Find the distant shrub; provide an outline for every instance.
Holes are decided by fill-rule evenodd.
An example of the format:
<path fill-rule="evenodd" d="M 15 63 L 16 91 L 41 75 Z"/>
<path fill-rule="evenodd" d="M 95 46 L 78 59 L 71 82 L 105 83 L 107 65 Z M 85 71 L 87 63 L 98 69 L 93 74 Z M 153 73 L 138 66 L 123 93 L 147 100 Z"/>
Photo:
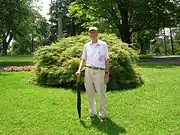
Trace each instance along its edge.
<path fill-rule="evenodd" d="M 82 55 L 83 45 L 89 40 L 88 36 L 82 35 L 77 36 L 64 38 L 57 42 L 57 43 L 50 46 L 46 46 L 37 50 L 34 55 L 35 59 L 36 69 L 35 67 L 36 82 L 41 85 L 54 86 L 73 86 L 76 81 L 76 77 L 75 73 L 77 70 L 79 65 L 80 59 L 81 53 Z M 138 57 L 137 53 L 132 49 L 126 46 L 128 45 L 120 41 L 115 35 L 111 34 L 99 34 L 99 38 L 107 42 L 109 50 L 110 62 L 110 81 L 108 85 L 108 90 L 117 90 L 125 88 L 130 88 L 138 86 L 142 84 L 143 80 L 140 73 L 140 68 L 135 64 Z M 83 77 L 82 80 L 83 82 Z"/>

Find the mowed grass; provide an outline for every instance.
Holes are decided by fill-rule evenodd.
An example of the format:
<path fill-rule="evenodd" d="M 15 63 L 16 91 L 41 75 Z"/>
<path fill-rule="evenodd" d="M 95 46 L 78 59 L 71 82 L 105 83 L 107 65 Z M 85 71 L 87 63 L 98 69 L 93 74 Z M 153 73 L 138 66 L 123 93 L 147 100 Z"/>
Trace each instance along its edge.
<path fill-rule="evenodd" d="M 109 118 L 105 123 L 101 123 L 98 118 L 93 121 L 88 119 L 88 112 L 87 101 L 85 93 L 82 93 L 82 120 L 79 122 L 76 109 L 76 92 L 72 90 L 68 90 L 55 88 L 44 88 L 30 84 L 28 80 L 32 78 L 32 73 L 28 72 L 0 73 L 0 134 L 5 135 L 79 135 L 120 135 L 124 134 L 129 135 L 180 135 L 180 67 L 153 65 L 142 65 L 142 72 L 145 80 L 145 84 L 138 88 L 130 90 L 110 92 L 107 92 L 108 110 Z"/>
<path fill-rule="evenodd" d="M 0 67 L 9 66 L 18 66 L 23 65 L 21 66 L 26 65 L 32 65 L 33 63 L 33 56 L 31 55 L 26 55 L 22 56 L 0 56 Z"/>

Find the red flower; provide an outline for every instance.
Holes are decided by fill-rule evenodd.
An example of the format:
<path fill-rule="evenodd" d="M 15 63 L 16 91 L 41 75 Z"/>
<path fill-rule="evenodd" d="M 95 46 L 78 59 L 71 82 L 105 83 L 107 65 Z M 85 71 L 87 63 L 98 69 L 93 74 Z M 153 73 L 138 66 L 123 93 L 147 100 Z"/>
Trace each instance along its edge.
<path fill-rule="evenodd" d="M 3 71 L 9 72 L 16 71 L 30 71 L 34 69 L 36 67 L 34 66 L 7 66 L 9 67 L 5 67 L 4 66 Z"/>

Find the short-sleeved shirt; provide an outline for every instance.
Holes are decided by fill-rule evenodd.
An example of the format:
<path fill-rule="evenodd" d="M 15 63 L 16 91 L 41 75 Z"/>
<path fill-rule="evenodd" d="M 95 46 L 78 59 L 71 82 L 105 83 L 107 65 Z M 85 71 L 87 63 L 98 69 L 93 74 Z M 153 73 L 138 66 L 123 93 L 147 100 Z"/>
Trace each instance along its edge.
<path fill-rule="evenodd" d="M 86 62 L 86 66 L 90 66 L 94 67 L 105 68 L 105 60 L 108 59 L 109 59 L 109 57 L 107 43 L 103 41 L 98 39 L 97 43 L 92 43 L 92 41 L 89 42 L 84 45 L 83 53 L 81 57 L 81 59 L 85 60 Z"/>

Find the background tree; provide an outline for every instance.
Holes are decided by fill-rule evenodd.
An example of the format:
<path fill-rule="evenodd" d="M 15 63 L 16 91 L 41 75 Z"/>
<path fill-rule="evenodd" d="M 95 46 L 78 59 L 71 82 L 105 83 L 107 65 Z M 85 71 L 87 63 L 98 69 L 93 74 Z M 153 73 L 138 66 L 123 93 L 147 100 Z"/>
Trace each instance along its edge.
<path fill-rule="evenodd" d="M 76 34 L 80 34 L 82 32 L 87 31 L 88 27 L 93 26 L 97 26 L 101 32 L 116 33 L 118 33 L 117 32 L 114 25 L 113 24 L 109 25 L 107 21 L 107 20 L 102 17 L 96 17 L 94 14 L 94 13 L 96 9 L 94 7 L 87 4 L 74 2 L 69 6 L 68 11 L 68 16 L 71 18 L 73 18 L 76 28 Z"/>
<path fill-rule="evenodd" d="M 67 14 L 68 10 L 68 6 L 75 0 L 52 0 L 51 2 L 50 9 L 50 13 L 49 11 L 50 17 L 50 19 L 49 20 L 51 24 L 50 31 L 49 39 L 50 43 L 57 41 L 58 37 L 58 28 L 61 33 L 60 32 L 61 37 L 63 32 L 63 36 L 68 36 L 75 35 L 75 28 L 73 19 L 68 17 Z M 59 21 L 59 29 L 58 26 L 58 19 Z"/>
<path fill-rule="evenodd" d="M 5 0 L 0 0 L 1 9 L 0 10 L 0 15 L 1 13 L 0 20 L 0 35 L 2 47 L 1 55 L 7 55 L 7 50 L 9 45 L 13 38 L 16 38 L 17 36 L 21 37 L 25 35 L 26 35 L 27 32 L 24 28 L 28 26 L 29 25 L 30 17 L 32 14 L 32 0 L 9 0 L 3 1 Z"/>
<path fill-rule="evenodd" d="M 99 18 L 103 18 L 104 21 L 108 22 L 109 26 L 114 28 L 118 30 L 116 34 L 120 36 L 122 41 L 127 43 L 130 44 L 131 42 L 131 37 L 133 33 L 148 29 L 156 29 L 156 30 L 160 28 L 170 26 L 174 26 L 176 21 L 179 16 L 179 1 L 171 0 L 173 1 L 165 0 L 140 0 L 142 1 L 136 0 L 110 0 L 112 1 L 106 0 L 97 0 L 99 1 L 93 0 L 89 1 L 83 0 L 76 0 L 76 4 L 72 5 L 75 7 L 71 7 L 71 10 L 75 8 L 77 4 L 81 4 L 86 5 L 89 10 L 92 10 L 93 16 L 99 19 Z M 76 17 L 79 14 L 75 14 Z"/>
<path fill-rule="evenodd" d="M 158 30 L 145 30 L 137 32 L 132 35 L 132 41 L 135 45 L 135 47 L 139 49 L 141 54 L 145 54 L 150 53 L 151 49 L 150 51 L 151 46 L 150 48 L 151 40 L 153 40 L 156 36 L 156 35 L 158 32 Z"/>
<path fill-rule="evenodd" d="M 47 22 L 46 18 L 42 17 L 37 11 L 34 11 L 34 15 L 32 16 L 31 17 L 30 21 L 28 26 L 24 27 L 25 31 L 27 31 L 26 35 L 24 36 L 16 36 L 16 37 L 12 45 L 10 51 L 11 49 L 11 54 L 32 54 L 36 49 L 38 47 L 42 45 L 46 45 L 48 44 L 47 39 L 49 35 L 49 27 L 50 27 L 48 22 Z"/>

